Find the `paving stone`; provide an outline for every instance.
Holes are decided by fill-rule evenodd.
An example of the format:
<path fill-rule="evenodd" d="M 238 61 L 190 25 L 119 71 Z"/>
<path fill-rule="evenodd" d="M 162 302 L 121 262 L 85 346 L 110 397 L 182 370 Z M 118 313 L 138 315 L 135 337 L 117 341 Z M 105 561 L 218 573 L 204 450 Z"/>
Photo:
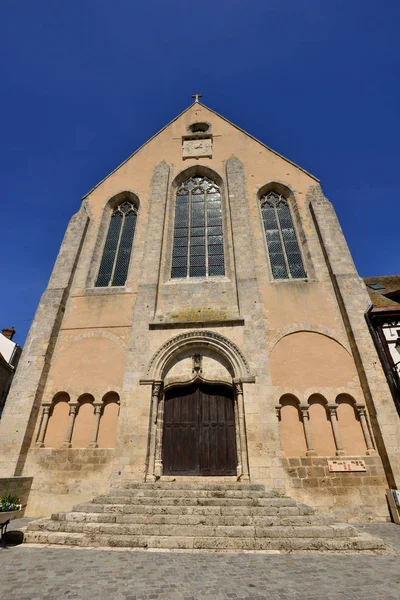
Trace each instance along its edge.
<path fill-rule="evenodd" d="M 151 600 L 322 600 L 398 600 L 400 581 L 398 556 L 388 556 L 313 554 L 230 554 L 147 552 L 116 549 L 108 550 L 35 547 L 22 545 L 0 550 L 0 559 L 3 571 L 8 576 L 0 578 L 0 597 L 9 600 L 92 600 Z M 400 544 L 400 533 L 392 532 L 388 535 L 397 536 Z M 391 527 L 382 524 L 383 534 Z"/>

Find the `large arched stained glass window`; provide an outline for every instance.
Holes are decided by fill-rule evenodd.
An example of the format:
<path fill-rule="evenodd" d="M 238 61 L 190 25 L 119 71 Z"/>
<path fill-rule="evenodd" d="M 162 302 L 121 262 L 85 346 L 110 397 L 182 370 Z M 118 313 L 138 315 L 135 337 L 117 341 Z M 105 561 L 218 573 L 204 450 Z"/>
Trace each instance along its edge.
<path fill-rule="evenodd" d="M 266 238 L 271 266 L 273 277 L 276 279 L 303 278 L 307 277 L 303 264 L 302 258 L 288 202 L 286 198 L 278 193 L 271 191 L 261 198 L 261 207 Z"/>
<path fill-rule="evenodd" d="M 215 183 L 206 177 L 195 176 L 188 179 L 178 188 L 176 199 L 175 221 L 171 278 L 178 278 L 216 276 L 225 274 L 224 259 L 221 196 L 220 189 Z"/>
<path fill-rule="evenodd" d="M 97 280 L 95 285 L 96 287 L 115 286 L 124 286 L 127 277 L 137 217 L 137 206 L 131 201 L 124 201 L 113 210 L 104 249 Z"/>

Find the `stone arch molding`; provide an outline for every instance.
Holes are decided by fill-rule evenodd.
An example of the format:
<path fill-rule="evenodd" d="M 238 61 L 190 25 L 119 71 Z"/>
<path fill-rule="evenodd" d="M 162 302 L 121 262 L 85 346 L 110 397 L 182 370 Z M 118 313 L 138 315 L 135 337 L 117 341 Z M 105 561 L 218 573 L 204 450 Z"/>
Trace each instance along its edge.
<path fill-rule="evenodd" d="M 148 366 L 146 373 L 146 378 L 143 383 L 163 380 L 165 375 L 176 356 L 184 350 L 191 350 L 195 351 L 204 348 L 211 350 L 223 356 L 230 366 L 233 375 L 233 379 L 245 382 L 254 382 L 255 379 L 251 372 L 249 365 L 244 355 L 237 345 L 224 336 L 215 332 L 204 330 L 200 330 L 180 334 L 170 339 L 161 346 L 153 356 Z"/>
<path fill-rule="evenodd" d="M 83 339 L 92 338 L 103 338 L 115 343 L 126 349 L 126 341 L 118 336 L 109 332 L 92 332 L 86 332 L 70 338 L 65 339 L 61 345 L 56 349 L 57 355 L 65 351 L 69 347 Z"/>
<path fill-rule="evenodd" d="M 275 331 L 274 335 L 269 339 L 268 349 L 270 353 L 280 340 L 289 335 L 300 332 L 308 332 L 320 334 L 330 338 L 344 348 L 351 357 L 352 355 L 350 347 L 347 341 L 343 340 L 343 337 L 337 332 L 329 328 L 317 325 L 306 323 L 302 323 L 298 324 L 293 324 Z"/>

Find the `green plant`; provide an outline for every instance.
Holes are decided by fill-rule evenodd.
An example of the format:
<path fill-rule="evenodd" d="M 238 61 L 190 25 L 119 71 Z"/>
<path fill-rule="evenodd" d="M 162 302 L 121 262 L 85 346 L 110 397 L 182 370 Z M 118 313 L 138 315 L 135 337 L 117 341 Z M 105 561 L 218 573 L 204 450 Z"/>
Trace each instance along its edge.
<path fill-rule="evenodd" d="M 7 493 L 0 497 L 0 512 L 8 512 L 20 510 L 22 508 L 20 499 L 15 495 Z"/>

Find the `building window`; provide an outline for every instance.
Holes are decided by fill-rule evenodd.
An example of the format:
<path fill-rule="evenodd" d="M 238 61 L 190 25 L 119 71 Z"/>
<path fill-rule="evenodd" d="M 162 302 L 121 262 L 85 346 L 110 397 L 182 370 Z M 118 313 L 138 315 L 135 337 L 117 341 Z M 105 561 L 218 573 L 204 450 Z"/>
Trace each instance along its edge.
<path fill-rule="evenodd" d="M 104 249 L 97 280 L 95 285 L 96 287 L 117 286 L 124 286 L 126 281 L 129 266 L 137 216 L 137 208 L 133 202 L 129 201 L 124 201 L 113 210 Z"/>
<path fill-rule="evenodd" d="M 198 122 L 191 124 L 188 128 L 188 130 L 192 133 L 203 133 L 207 132 L 210 128 L 210 124 L 203 122 Z"/>
<path fill-rule="evenodd" d="M 288 202 L 286 198 L 278 193 L 271 191 L 262 197 L 260 202 L 268 250 L 272 272 L 274 279 L 305 278 L 307 277 L 303 264 L 302 258 Z"/>
<path fill-rule="evenodd" d="M 176 195 L 175 221 L 171 278 L 179 278 L 216 276 L 225 274 L 224 261 L 221 195 L 219 187 L 212 181 L 206 177 L 190 177 L 179 188 Z"/>
<path fill-rule="evenodd" d="M 377 283 L 371 283 L 366 285 L 368 286 L 368 287 L 376 291 L 385 289 L 385 287 Z"/>

